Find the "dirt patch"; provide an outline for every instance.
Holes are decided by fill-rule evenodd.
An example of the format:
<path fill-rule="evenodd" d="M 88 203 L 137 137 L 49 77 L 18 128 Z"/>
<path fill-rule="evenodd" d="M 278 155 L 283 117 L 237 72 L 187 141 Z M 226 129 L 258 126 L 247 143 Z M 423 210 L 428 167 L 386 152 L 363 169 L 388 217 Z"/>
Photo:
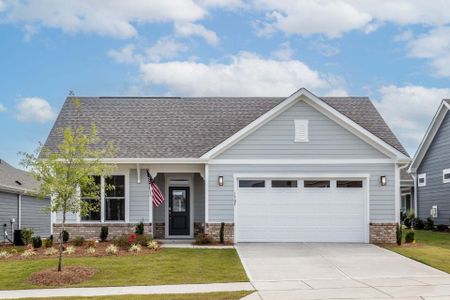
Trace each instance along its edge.
<path fill-rule="evenodd" d="M 28 280 L 31 284 L 35 285 L 44 286 L 61 286 L 77 284 L 83 282 L 91 277 L 95 274 L 95 269 L 87 267 L 79 266 L 68 266 L 63 268 L 60 273 L 54 268 L 48 269 L 31 274 Z"/>

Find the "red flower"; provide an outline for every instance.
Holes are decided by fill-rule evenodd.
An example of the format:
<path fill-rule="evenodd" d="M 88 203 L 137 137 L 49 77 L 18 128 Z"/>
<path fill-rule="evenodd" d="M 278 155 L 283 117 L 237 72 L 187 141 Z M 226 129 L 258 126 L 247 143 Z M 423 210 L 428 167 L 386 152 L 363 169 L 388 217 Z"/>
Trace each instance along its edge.
<path fill-rule="evenodd" d="M 130 235 L 130 239 L 134 239 L 133 240 L 137 238 L 137 235 L 133 233 L 133 234 Z"/>

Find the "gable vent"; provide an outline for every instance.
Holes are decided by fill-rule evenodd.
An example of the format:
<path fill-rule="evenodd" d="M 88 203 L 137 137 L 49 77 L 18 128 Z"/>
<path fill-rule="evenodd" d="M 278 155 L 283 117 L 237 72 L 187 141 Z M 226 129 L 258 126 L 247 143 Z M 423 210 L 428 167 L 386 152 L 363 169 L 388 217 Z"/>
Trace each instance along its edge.
<path fill-rule="evenodd" d="M 307 142 L 309 141 L 308 126 L 308 120 L 296 120 L 294 121 L 295 127 L 295 142 Z"/>

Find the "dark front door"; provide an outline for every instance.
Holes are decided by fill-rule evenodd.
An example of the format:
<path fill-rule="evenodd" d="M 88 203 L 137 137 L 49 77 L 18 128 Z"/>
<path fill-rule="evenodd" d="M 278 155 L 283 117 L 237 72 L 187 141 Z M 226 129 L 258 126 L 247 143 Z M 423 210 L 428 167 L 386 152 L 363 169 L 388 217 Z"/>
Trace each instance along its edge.
<path fill-rule="evenodd" d="M 189 187 L 169 187 L 169 235 L 190 235 L 190 204 L 189 193 L 190 195 Z"/>

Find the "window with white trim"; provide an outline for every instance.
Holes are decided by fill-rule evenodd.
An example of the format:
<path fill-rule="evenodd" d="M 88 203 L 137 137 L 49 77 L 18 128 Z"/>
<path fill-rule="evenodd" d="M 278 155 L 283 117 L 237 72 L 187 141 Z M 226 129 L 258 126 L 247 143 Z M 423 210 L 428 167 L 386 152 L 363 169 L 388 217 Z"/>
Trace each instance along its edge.
<path fill-rule="evenodd" d="M 450 183 L 450 169 L 444 169 L 443 172 L 443 183 Z"/>
<path fill-rule="evenodd" d="M 87 191 L 81 190 L 81 201 L 83 201 L 89 210 L 86 215 L 81 215 L 81 221 L 101 221 L 101 196 L 100 194 L 101 180 L 100 176 L 93 176 L 94 181 L 93 183 L 97 186 L 97 190 L 93 191 Z"/>
<path fill-rule="evenodd" d="M 419 187 L 423 187 L 426 186 L 426 173 L 421 173 L 423 174 L 418 174 L 418 185 Z"/>
<path fill-rule="evenodd" d="M 295 142 L 308 142 L 309 140 L 309 127 L 308 129 L 309 121 L 307 120 L 294 120 L 295 130 Z"/>

